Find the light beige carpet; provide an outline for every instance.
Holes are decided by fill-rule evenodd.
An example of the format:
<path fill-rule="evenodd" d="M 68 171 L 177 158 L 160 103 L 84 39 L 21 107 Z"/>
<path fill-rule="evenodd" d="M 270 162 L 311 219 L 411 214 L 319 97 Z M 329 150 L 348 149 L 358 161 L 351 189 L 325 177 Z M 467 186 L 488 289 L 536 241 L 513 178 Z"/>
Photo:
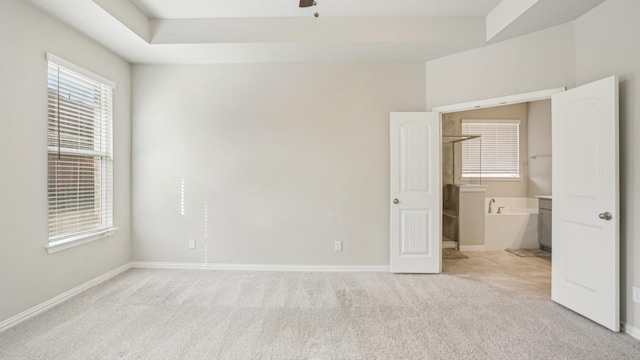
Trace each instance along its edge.
<path fill-rule="evenodd" d="M 372 359 L 640 359 L 640 342 L 624 334 L 613 333 L 547 300 L 521 296 L 471 281 L 447 275 L 394 275 L 386 273 L 329 273 L 153 270 L 133 269 L 89 290 L 47 312 L 0 333 L 0 359 Z"/>

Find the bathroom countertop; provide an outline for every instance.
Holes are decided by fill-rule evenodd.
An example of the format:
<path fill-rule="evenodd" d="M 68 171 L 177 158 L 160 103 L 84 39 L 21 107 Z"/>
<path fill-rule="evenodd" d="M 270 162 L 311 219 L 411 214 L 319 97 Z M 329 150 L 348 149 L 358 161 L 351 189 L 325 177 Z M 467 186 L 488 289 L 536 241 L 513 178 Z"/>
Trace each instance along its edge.
<path fill-rule="evenodd" d="M 550 195 L 541 195 L 539 196 L 534 196 L 535 198 L 546 199 L 552 200 L 552 196 Z"/>

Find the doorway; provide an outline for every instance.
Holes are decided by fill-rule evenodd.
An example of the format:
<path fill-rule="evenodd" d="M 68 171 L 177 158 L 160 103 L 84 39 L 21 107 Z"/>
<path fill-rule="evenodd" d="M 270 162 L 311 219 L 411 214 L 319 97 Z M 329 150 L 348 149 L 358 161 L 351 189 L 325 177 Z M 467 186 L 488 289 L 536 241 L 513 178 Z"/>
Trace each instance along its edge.
<path fill-rule="evenodd" d="M 447 113 L 441 116 L 443 138 L 442 146 L 443 218 L 443 272 L 450 275 L 460 276 L 496 287 L 520 292 L 537 297 L 551 298 L 551 253 L 540 249 L 538 239 L 539 223 L 538 196 L 551 196 L 551 103 L 549 99 L 486 108 Z M 494 143 L 500 147 L 491 155 L 494 162 L 478 167 L 488 172 L 483 176 L 464 176 L 464 162 L 468 161 L 472 166 L 477 163 L 477 155 L 487 153 L 480 150 L 482 140 L 489 143 L 481 148 L 491 150 Z M 447 247 L 457 248 L 461 253 L 450 251 Z M 478 138 L 481 131 L 488 135 Z M 465 122 L 473 126 L 464 126 Z"/>
<path fill-rule="evenodd" d="M 522 250 L 538 249 L 538 203 L 540 197 L 551 198 L 551 103 L 548 99 L 444 114 L 441 118 L 442 136 L 443 230 L 443 248 L 453 248 L 464 251 L 501 250 L 515 250 L 518 255 L 530 255 Z"/>
<path fill-rule="evenodd" d="M 553 214 L 553 249 L 556 253 L 552 261 L 552 300 L 614 331 L 620 331 L 620 307 L 619 288 L 620 284 L 619 241 L 619 222 L 620 218 L 619 195 L 618 112 L 618 79 L 614 76 L 578 87 L 563 93 L 559 91 L 552 95 L 552 144 L 556 158 L 552 168 L 553 174 L 552 179 L 554 207 Z M 443 113 L 482 107 L 468 103 L 433 109 Z M 488 108 L 505 104 L 492 99 L 484 101 Z M 527 95 L 519 95 L 520 99 Z"/>

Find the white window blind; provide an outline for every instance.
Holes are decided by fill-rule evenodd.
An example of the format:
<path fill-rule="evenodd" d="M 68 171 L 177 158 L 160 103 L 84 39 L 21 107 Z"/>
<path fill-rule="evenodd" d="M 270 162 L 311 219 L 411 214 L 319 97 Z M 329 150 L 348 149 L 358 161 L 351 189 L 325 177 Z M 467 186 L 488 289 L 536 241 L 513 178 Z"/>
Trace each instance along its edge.
<path fill-rule="evenodd" d="M 52 55 L 47 53 L 48 65 L 48 135 L 47 139 L 48 151 L 48 200 L 49 244 L 63 243 L 105 232 L 113 227 L 112 140 L 112 97 L 114 84 L 102 78 Z"/>
<path fill-rule="evenodd" d="M 481 135 L 481 138 L 462 142 L 462 178 L 519 178 L 519 120 L 468 120 L 462 119 L 462 134 Z"/>

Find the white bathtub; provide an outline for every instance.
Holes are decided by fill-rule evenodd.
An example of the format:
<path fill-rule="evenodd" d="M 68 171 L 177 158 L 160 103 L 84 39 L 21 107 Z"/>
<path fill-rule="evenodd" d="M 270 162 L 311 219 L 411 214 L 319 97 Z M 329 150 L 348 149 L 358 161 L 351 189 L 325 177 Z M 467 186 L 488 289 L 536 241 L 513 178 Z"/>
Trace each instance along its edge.
<path fill-rule="evenodd" d="M 513 248 L 529 249 L 538 248 L 538 212 L 537 199 L 527 198 L 493 198 L 496 200 L 492 207 L 492 213 L 488 214 L 488 204 L 491 198 L 486 199 L 487 204 L 485 214 L 485 250 L 495 250 Z M 504 207 L 499 215 L 497 213 L 499 207 Z"/>

